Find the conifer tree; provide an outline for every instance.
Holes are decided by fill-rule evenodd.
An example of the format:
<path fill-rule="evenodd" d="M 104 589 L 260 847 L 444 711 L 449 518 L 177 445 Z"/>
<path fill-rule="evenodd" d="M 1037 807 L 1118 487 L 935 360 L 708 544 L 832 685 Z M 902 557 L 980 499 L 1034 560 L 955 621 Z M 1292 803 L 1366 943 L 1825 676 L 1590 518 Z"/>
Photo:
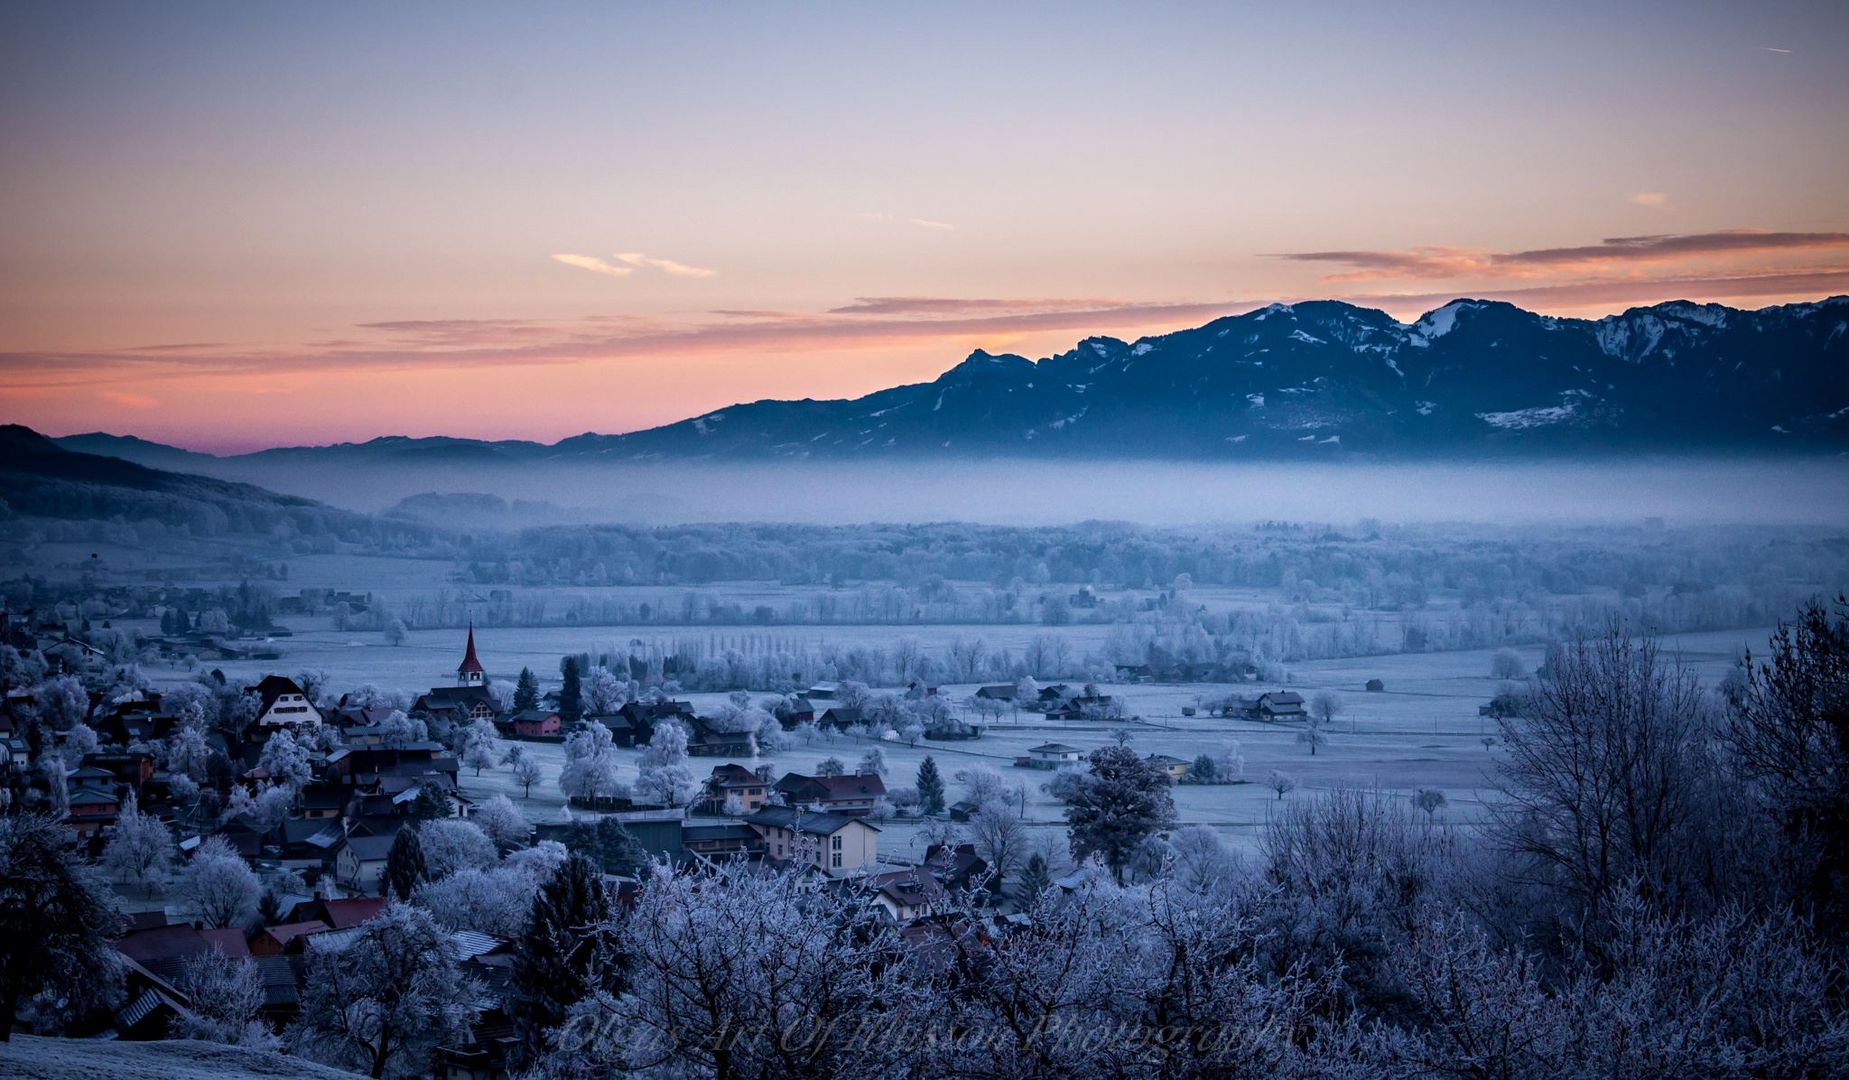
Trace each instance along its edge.
<path fill-rule="evenodd" d="M 917 772 L 916 785 L 920 798 L 921 809 L 924 814 L 931 815 L 942 812 L 945 806 L 945 784 L 933 758 L 926 755 Z"/>
<path fill-rule="evenodd" d="M 540 698 L 540 690 L 537 678 L 530 668 L 523 667 L 518 677 L 513 702 L 513 709 L 517 712 L 538 707 Z"/>
<path fill-rule="evenodd" d="M 569 728 L 580 720 L 583 714 L 582 692 L 578 665 L 575 657 L 566 657 L 562 664 L 563 683 L 560 694 L 559 714 L 562 725 Z"/>
<path fill-rule="evenodd" d="M 609 915 L 609 901 L 597 863 L 575 850 L 534 898 L 531 928 L 516 946 L 508 1004 L 514 1020 L 523 1062 L 531 1062 L 544 1052 L 546 1034 L 564 1022 L 571 1007 L 617 973 L 598 930 Z"/>
<path fill-rule="evenodd" d="M 415 888 L 428 878 L 428 869 L 420 838 L 415 828 L 405 827 L 398 831 L 388 854 L 384 877 L 388 893 L 402 902 L 408 902 Z"/>

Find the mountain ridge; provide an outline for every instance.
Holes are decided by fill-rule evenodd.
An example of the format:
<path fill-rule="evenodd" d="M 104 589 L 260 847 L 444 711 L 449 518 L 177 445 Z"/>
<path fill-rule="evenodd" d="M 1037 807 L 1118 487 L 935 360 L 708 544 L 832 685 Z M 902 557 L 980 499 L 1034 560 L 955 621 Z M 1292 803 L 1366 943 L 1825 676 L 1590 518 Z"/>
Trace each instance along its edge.
<path fill-rule="evenodd" d="M 977 349 L 932 380 L 891 387 L 852 399 L 767 399 L 734 405 L 652 428 L 612 435 L 589 432 L 552 443 L 393 436 L 331 446 L 278 448 L 213 460 L 422 461 L 489 464 L 500 461 L 865 458 L 957 456 L 1241 458 L 1426 457 L 1468 453 L 1531 455 L 1676 452 L 1839 453 L 1849 449 L 1849 295 L 1749 310 L 1677 299 L 1592 320 L 1541 315 L 1501 301 L 1458 298 L 1403 324 L 1381 311 L 1332 300 L 1274 304 L 1134 341 L 1095 335 L 1042 360 Z M 95 433 L 66 439 L 75 448 L 138 460 L 173 448 Z"/>

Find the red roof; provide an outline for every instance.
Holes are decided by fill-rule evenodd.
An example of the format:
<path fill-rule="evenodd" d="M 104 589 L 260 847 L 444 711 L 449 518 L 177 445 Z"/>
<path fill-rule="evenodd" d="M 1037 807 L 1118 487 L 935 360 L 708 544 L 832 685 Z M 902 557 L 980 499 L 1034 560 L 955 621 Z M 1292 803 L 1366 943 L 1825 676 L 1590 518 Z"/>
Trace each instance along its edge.
<path fill-rule="evenodd" d="M 484 669 L 477 657 L 472 627 L 472 622 L 469 628 L 465 656 L 458 670 L 458 674 L 486 674 Z"/>

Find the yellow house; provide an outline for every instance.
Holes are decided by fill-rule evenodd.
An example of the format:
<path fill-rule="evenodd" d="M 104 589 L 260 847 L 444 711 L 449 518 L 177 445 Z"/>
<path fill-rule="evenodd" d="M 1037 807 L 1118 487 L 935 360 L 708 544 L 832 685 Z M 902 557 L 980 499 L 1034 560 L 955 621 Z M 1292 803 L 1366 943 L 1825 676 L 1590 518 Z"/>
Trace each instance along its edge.
<path fill-rule="evenodd" d="M 842 877 L 864 872 L 876 862 L 878 828 L 858 817 L 786 807 L 768 806 L 743 819 L 764 838 L 767 856 L 777 860 L 810 866 L 830 877 Z"/>

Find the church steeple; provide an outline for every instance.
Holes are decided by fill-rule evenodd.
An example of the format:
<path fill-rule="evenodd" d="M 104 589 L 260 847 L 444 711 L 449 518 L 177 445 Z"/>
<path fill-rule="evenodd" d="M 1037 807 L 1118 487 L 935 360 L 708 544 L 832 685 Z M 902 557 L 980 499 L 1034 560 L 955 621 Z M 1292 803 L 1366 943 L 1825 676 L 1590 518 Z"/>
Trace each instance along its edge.
<path fill-rule="evenodd" d="M 485 685 L 485 671 L 477 656 L 472 623 L 472 618 L 469 625 L 465 656 L 457 670 L 459 686 Z"/>

